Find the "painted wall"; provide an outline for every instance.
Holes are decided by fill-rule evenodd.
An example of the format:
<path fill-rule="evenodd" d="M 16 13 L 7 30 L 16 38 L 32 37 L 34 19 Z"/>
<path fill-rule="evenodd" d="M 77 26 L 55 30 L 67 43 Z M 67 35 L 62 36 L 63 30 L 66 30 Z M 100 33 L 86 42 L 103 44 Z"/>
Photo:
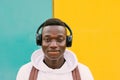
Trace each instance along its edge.
<path fill-rule="evenodd" d="M 0 80 L 16 80 L 16 75 L 19 68 L 24 64 L 30 61 L 30 58 L 33 51 L 38 48 L 35 43 L 35 34 L 37 29 L 42 22 L 48 18 L 52 17 L 52 1 L 50 0 L 0 0 Z"/>
<path fill-rule="evenodd" d="M 119 74 L 120 70 L 120 27 L 120 1 L 118 0 L 73 0 L 54 0 L 54 17 L 56 17 L 60 18 L 70 25 L 69 26 L 73 29 L 73 45 L 70 49 L 76 52 L 77 58 L 78 56 L 79 61 L 87 65 L 91 70 L 95 79 L 96 80 L 120 80 Z"/>

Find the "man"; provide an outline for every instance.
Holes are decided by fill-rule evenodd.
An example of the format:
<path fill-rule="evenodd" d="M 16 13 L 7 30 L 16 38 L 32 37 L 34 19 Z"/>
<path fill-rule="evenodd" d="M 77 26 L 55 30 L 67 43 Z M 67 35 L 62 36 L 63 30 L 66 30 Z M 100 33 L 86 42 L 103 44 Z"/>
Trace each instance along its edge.
<path fill-rule="evenodd" d="M 36 33 L 36 41 L 37 45 L 41 46 L 42 48 L 43 49 L 39 49 L 34 52 L 33 53 L 31 57 L 31 62 L 28 63 L 22 66 L 19 71 L 17 76 L 17 80 L 94 80 L 90 71 L 88 67 L 80 63 L 79 64 L 75 55 L 76 54 L 71 51 L 66 49 L 66 47 L 71 47 L 72 43 L 72 32 L 68 25 L 59 19 L 55 18 L 51 18 L 51 19 L 46 20 L 38 29 Z M 70 34 L 71 35 L 67 35 L 67 29 L 69 30 Z M 41 28 L 42 30 L 41 35 L 39 32 Z"/>

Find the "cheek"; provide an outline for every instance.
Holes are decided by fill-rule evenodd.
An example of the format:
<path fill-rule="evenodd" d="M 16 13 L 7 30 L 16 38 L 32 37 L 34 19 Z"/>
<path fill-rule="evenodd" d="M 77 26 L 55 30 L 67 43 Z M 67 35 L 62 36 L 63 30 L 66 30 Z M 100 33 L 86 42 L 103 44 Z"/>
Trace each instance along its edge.
<path fill-rule="evenodd" d="M 48 46 L 48 42 L 47 44 L 43 39 L 42 43 L 42 47 L 47 47 Z"/>
<path fill-rule="evenodd" d="M 42 46 L 41 46 L 44 52 L 47 50 L 48 44 L 43 41 L 42 44 Z"/>
<path fill-rule="evenodd" d="M 65 40 L 61 43 L 58 44 L 62 47 L 66 47 L 66 41 Z"/>
<path fill-rule="evenodd" d="M 66 48 L 66 41 L 65 41 L 61 43 L 60 44 L 59 46 L 61 49 L 63 53 Z"/>

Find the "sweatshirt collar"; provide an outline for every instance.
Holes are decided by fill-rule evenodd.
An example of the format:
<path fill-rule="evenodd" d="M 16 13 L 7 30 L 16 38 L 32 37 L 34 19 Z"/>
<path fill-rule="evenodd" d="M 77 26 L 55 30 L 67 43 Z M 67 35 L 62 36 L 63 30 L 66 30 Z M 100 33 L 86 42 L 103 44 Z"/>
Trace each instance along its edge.
<path fill-rule="evenodd" d="M 71 51 L 66 49 L 64 53 L 64 57 L 66 61 L 61 68 L 57 69 L 53 69 L 48 67 L 43 61 L 44 57 L 44 53 L 43 53 L 42 49 L 39 49 L 34 52 L 33 53 L 31 57 L 31 61 L 33 66 L 37 68 L 39 70 L 44 72 L 57 73 L 65 73 L 70 72 L 78 65 L 78 61 L 75 55 L 76 54 Z"/>

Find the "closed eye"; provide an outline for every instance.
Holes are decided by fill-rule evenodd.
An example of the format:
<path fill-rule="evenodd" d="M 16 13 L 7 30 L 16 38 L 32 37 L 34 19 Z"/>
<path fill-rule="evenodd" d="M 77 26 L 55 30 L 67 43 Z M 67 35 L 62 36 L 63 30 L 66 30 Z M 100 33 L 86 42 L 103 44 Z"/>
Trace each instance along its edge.
<path fill-rule="evenodd" d="M 61 42 L 65 40 L 64 39 L 63 37 L 59 37 L 58 39 L 57 37 L 57 42 Z"/>
<path fill-rule="evenodd" d="M 46 42 L 50 42 L 50 38 L 49 37 L 45 37 L 43 40 Z"/>

